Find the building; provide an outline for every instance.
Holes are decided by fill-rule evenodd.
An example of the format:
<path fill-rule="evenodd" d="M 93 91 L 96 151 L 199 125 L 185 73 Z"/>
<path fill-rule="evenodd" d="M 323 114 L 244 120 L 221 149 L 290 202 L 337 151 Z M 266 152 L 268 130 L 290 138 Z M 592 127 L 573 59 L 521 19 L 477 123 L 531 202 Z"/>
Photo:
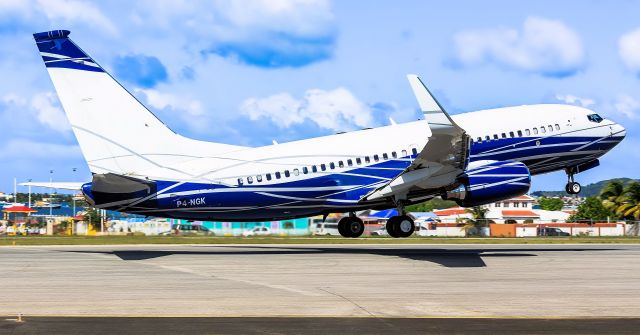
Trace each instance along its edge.
<path fill-rule="evenodd" d="M 571 213 L 563 211 L 550 211 L 533 208 L 536 203 L 536 199 L 527 195 L 523 195 L 483 206 L 489 210 L 485 215 L 488 223 L 539 223 L 566 222 Z M 457 207 L 433 211 L 442 223 L 454 223 L 463 219 L 471 219 L 472 215 L 466 212 L 465 208 Z"/>

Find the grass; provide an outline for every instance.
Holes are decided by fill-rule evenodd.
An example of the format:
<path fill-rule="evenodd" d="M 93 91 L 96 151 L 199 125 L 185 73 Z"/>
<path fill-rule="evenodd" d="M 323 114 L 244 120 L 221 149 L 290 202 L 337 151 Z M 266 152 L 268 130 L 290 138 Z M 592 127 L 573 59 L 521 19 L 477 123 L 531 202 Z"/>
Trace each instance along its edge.
<path fill-rule="evenodd" d="M 331 237 L 256 237 L 245 238 L 241 237 L 159 236 L 1 236 L 0 241 L 0 246 L 55 245 L 103 245 L 168 244 L 311 244 L 442 244 L 589 244 L 612 243 L 640 243 L 640 237 L 542 237 L 520 238 L 502 238 L 490 237 L 480 238 L 466 237 L 462 238 L 440 237 L 415 237 L 400 239 L 385 237 L 371 237 L 352 239 L 353 238 Z"/>

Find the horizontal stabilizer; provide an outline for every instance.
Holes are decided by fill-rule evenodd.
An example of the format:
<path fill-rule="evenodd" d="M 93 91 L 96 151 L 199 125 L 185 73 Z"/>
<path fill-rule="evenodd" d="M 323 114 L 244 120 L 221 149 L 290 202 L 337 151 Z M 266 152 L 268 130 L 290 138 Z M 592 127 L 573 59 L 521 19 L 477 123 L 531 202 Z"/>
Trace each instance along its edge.
<path fill-rule="evenodd" d="M 60 189 L 69 190 L 80 191 L 83 184 L 83 182 L 26 182 L 18 184 L 22 186 L 27 186 L 47 188 Z"/>

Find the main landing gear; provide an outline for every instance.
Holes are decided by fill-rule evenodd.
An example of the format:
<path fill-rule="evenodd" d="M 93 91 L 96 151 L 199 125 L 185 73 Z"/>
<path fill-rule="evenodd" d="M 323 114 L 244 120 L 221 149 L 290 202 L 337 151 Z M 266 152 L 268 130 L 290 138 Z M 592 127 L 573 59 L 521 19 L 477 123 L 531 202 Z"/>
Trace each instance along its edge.
<path fill-rule="evenodd" d="M 580 193 L 581 189 L 581 185 L 577 182 L 574 181 L 574 173 L 570 171 L 567 171 L 568 181 L 565 187 L 565 189 L 566 193 L 571 194 L 576 194 Z"/>
<path fill-rule="evenodd" d="M 389 218 L 386 224 L 386 230 L 388 234 L 392 237 L 397 238 L 401 237 L 403 238 L 411 236 L 415 230 L 415 225 L 413 219 L 405 214 L 403 203 L 398 203 L 398 212 L 400 215 Z"/>
<path fill-rule="evenodd" d="M 340 234 L 344 237 L 348 237 L 355 238 L 360 237 L 363 233 L 365 228 L 363 221 L 359 218 L 353 213 L 349 213 L 351 214 L 340 219 L 338 223 L 338 230 Z"/>

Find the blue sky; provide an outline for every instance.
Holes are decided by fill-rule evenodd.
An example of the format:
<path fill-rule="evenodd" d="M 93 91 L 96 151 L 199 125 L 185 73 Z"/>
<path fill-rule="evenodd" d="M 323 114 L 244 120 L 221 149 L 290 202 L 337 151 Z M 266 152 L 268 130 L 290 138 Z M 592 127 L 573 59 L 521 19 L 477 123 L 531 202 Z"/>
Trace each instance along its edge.
<path fill-rule="evenodd" d="M 71 30 L 71 37 L 173 129 L 193 138 L 243 145 L 263 145 L 275 140 L 281 142 L 388 123 L 389 116 L 401 123 L 421 117 L 405 77 L 406 73 L 419 73 L 451 114 L 493 107 L 541 103 L 567 103 L 583 105 L 624 125 L 629 132 L 625 141 L 602 159 L 600 167 L 576 176 L 584 184 L 612 177 L 640 177 L 640 124 L 640 20 L 640 1 L 547 1 L 523 2 L 514 7 L 513 1 L 378 1 L 374 2 L 307 0 L 171 1 L 0 0 L 0 74 L 0 172 L 0 191 L 11 192 L 14 176 L 19 180 L 48 180 L 51 170 L 56 181 L 87 181 L 91 178 L 30 34 L 59 28 Z M 532 190 L 564 188 L 565 175 L 561 172 L 534 177 Z"/>

